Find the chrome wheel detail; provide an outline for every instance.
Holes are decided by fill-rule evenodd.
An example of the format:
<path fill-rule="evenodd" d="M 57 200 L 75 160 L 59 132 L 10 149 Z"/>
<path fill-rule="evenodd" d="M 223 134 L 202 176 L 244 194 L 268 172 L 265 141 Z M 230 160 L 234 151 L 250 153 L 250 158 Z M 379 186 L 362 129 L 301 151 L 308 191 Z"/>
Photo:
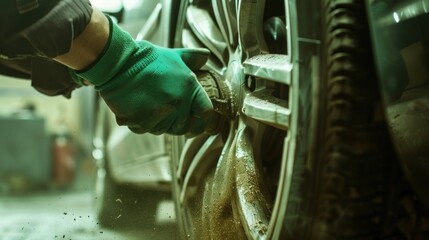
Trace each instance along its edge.
<path fill-rule="evenodd" d="M 191 139 L 176 142 L 173 157 L 173 173 L 178 209 L 178 221 L 184 236 L 193 239 L 263 239 L 270 238 L 276 228 L 282 228 L 276 224 L 280 215 L 273 214 L 275 202 L 286 201 L 277 195 L 278 189 L 285 187 L 279 181 L 285 174 L 281 167 L 285 157 L 284 150 L 291 111 L 288 103 L 291 67 L 290 57 L 286 55 L 286 41 L 274 41 L 282 51 L 270 52 L 266 46 L 264 34 L 264 22 L 269 18 L 284 19 L 286 15 L 283 10 L 281 17 L 265 10 L 265 1 L 235 0 L 222 1 L 214 0 L 210 4 L 204 1 L 194 1 L 183 2 L 182 9 L 184 13 L 183 22 L 179 22 L 178 37 L 183 47 L 206 47 L 213 53 L 205 67 L 215 73 L 230 92 L 230 104 L 228 111 L 233 113 L 218 134 L 212 136 L 201 135 Z M 275 1 L 284 7 L 283 1 Z"/>

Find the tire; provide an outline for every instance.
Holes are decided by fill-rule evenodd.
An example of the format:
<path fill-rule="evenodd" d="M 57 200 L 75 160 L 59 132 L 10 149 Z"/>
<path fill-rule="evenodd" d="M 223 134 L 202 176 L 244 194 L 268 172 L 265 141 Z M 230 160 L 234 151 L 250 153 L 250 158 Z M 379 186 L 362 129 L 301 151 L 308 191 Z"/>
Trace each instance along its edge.
<path fill-rule="evenodd" d="M 291 182 L 299 187 L 293 189 L 290 195 L 295 197 L 288 204 L 292 206 L 304 206 L 304 208 L 297 208 L 286 214 L 286 221 L 292 223 L 293 228 L 287 227 L 287 236 L 291 236 L 295 239 L 404 239 L 395 226 L 385 226 L 391 222 L 393 217 L 389 211 L 390 191 L 394 186 L 392 179 L 398 168 L 398 163 L 394 156 L 385 121 L 377 79 L 375 72 L 364 1 L 334 1 L 326 0 L 321 3 L 322 29 L 321 79 L 317 131 L 315 153 L 315 157 L 310 160 L 310 171 L 294 174 Z"/>
<path fill-rule="evenodd" d="M 213 135 L 203 134 L 191 139 L 175 138 L 172 145 L 173 192 L 176 204 L 177 217 L 182 239 L 402 239 L 396 227 L 391 225 L 391 180 L 399 167 L 394 158 L 385 122 L 373 64 L 365 6 L 363 1 L 269 1 L 214 1 L 210 3 L 195 1 L 183 1 L 179 15 L 176 42 L 178 47 L 208 47 L 213 53 L 205 67 L 218 76 L 212 78 L 229 87 L 230 95 L 222 99 L 230 106 L 221 110 L 216 105 L 220 94 L 213 96 L 215 108 L 224 118 L 222 122 L 227 122 Z"/>

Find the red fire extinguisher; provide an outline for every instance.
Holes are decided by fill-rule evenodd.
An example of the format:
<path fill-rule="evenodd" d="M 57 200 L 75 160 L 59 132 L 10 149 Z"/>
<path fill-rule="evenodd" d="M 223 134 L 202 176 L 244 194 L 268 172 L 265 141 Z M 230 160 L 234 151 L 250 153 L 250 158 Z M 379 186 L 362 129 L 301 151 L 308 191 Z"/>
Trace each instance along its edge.
<path fill-rule="evenodd" d="M 75 150 L 72 142 L 72 138 L 65 124 L 61 123 L 57 125 L 57 126 L 53 135 L 52 142 L 53 169 L 53 181 L 55 186 L 60 187 L 66 187 L 71 184 L 74 178 L 76 166 L 75 165 Z"/>

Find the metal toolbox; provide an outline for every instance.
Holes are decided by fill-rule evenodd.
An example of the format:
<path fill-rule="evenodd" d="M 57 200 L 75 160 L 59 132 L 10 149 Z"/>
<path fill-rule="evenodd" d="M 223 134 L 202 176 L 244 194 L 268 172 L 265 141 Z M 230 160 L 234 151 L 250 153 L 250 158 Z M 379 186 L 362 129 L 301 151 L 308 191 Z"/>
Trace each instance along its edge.
<path fill-rule="evenodd" d="M 22 188 L 26 189 L 37 186 L 47 185 L 51 181 L 52 167 L 50 149 L 50 141 L 45 126 L 45 120 L 42 118 L 30 113 L 16 114 L 5 116 L 0 116 L 0 184 L 3 189 L 14 190 L 20 190 L 18 188 Z"/>

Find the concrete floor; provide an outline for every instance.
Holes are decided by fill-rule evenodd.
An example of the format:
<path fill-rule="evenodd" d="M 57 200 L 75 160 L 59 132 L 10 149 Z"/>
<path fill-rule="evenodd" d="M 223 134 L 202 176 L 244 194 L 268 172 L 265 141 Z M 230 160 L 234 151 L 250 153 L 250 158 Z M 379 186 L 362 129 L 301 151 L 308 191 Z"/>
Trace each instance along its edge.
<path fill-rule="evenodd" d="M 75 179 L 66 187 L 61 189 L 53 186 L 47 186 L 42 188 L 4 187 L 5 182 L 0 179 L 0 240 L 104 240 L 138 240 L 151 239 L 155 240 L 178 239 L 174 205 L 170 198 L 163 195 L 162 199 L 153 194 L 147 197 L 146 201 L 138 202 L 139 206 L 131 207 L 131 210 L 135 209 L 137 215 L 142 214 L 139 221 L 123 226 L 117 226 L 114 230 L 101 227 L 97 219 L 95 212 L 94 178 L 95 168 L 92 158 L 84 157 L 77 159 Z M 120 220 L 136 219 L 135 215 L 128 217 L 124 213 Z M 150 211 L 146 209 L 156 209 L 156 211 Z M 143 216 L 150 212 L 151 216 Z M 149 222 L 145 219 L 154 219 Z M 20 183 L 24 186 L 31 185 Z"/>
<path fill-rule="evenodd" d="M 0 239 L 9 240 L 54 240 L 58 239 L 79 240 L 121 240 L 162 239 L 176 239 L 176 227 L 174 221 L 174 215 L 171 219 L 171 208 L 157 211 L 159 216 L 157 216 L 158 224 L 150 226 L 142 226 L 137 229 L 128 229 L 114 230 L 104 229 L 100 227 L 94 214 L 93 205 L 93 195 L 91 191 L 55 192 L 16 196 L 0 196 Z M 164 208 L 172 205 L 168 204 L 163 204 Z"/>

